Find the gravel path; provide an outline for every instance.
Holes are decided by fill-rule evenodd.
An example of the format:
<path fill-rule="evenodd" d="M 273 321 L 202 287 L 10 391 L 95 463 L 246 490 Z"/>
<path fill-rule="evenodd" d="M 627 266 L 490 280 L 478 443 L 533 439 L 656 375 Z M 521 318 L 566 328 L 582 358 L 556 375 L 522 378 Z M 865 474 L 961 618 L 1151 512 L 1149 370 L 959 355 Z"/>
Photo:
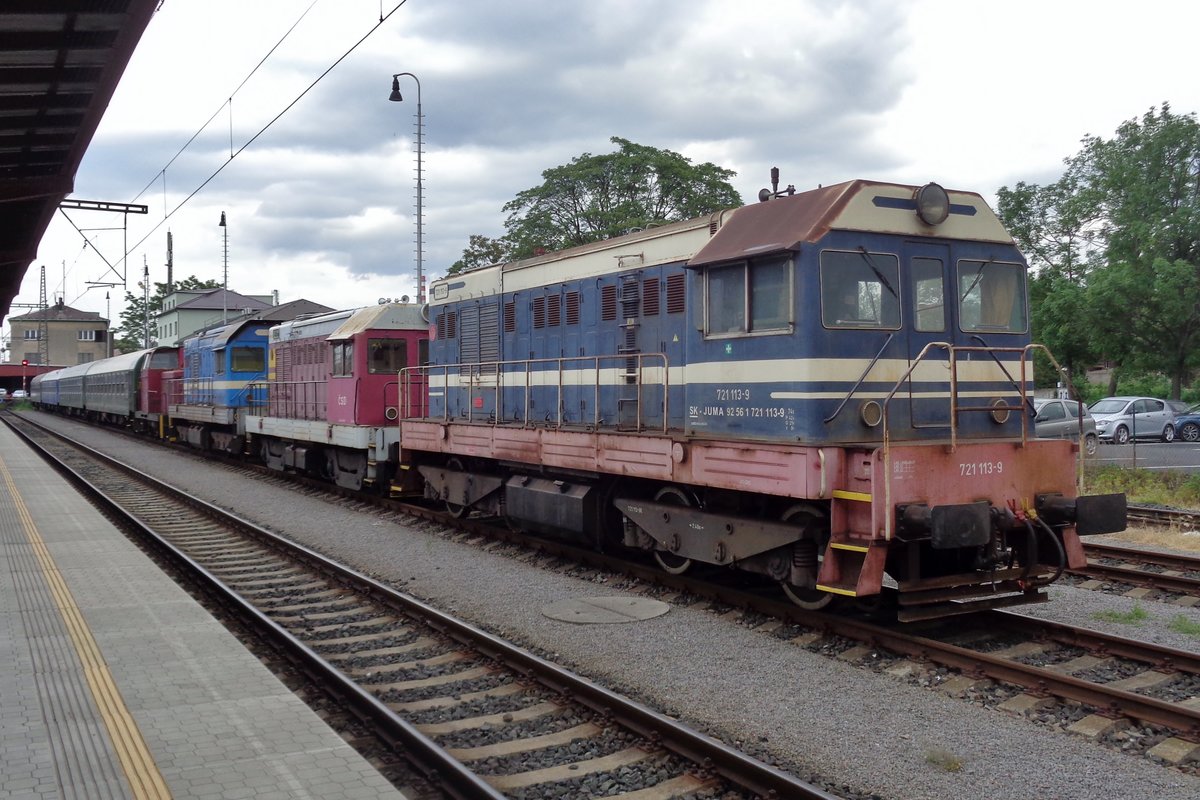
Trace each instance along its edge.
<path fill-rule="evenodd" d="M 986 798 L 990 800 L 1111 797 L 1200 798 L 1200 777 L 1119 753 L 1075 736 L 1061 733 L 796 646 L 698 608 L 676 607 L 664 616 L 636 624 L 576 626 L 542 616 L 541 607 L 561 599 L 621 593 L 603 579 L 588 581 L 548 572 L 513 558 L 432 535 L 421 530 L 361 516 L 288 489 L 234 482 L 224 469 L 89 429 L 81 439 L 133 462 L 154 475 L 186 474 L 185 488 L 449 611 L 573 666 L 580 673 L 633 695 L 710 733 L 757 750 L 801 775 L 834 778 L 854 792 L 891 799 Z M 1135 601 L 1067 587 L 1052 589 L 1052 603 L 1031 608 L 1030 614 L 1051 619 L 1087 621 L 1100 609 L 1129 610 Z M 1140 601 L 1151 618 L 1136 626 L 1091 622 L 1101 630 L 1194 650 L 1198 640 L 1171 632 L 1165 625 L 1179 613 L 1200 624 L 1200 611 Z M 41 415 L 76 434 L 84 427 Z"/>

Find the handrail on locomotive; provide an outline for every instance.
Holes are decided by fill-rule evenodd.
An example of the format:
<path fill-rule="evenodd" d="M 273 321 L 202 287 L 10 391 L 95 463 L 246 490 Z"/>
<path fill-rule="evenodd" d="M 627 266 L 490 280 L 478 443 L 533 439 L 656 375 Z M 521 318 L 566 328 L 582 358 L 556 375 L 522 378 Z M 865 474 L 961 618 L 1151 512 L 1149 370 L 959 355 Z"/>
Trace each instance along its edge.
<path fill-rule="evenodd" d="M 564 408 L 564 393 L 568 385 L 564 378 L 568 365 L 584 365 L 572 367 L 572 371 L 590 375 L 593 401 L 591 427 L 598 429 L 605 424 L 600 402 L 602 364 L 609 361 L 618 362 L 615 368 L 622 368 L 621 376 L 632 381 L 635 388 L 637 413 L 633 429 L 639 431 L 649 430 L 644 406 L 645 388 L 649 386 L 662 387 L 662 402 L 654 408 L 663 423 L 654 427 L 664 434 L 668 432 L 669 361 L 664 353 L 628 353 L 620 354 L 497 361 L 489 361 L 407 367 L 400 371 L 401 393 L 404 419 L 422 418 L 428 415 L 429 408 L 414 409 L 411 389 L 415 381 L 424 381 L 426 386 L 435 386 L 434 376 L 440 377 L 443 386 L 448 385 L 453 374 L 459 380 L 465 380 L 468 390 L 465 422 L 485 421 L 497 426 L 505 421 L 495 412 L 481 421 L 473 416 L 477 389 L 496 391 L 495 409 L 502 409 L 507 376 L 522 375 L 520 385 L 524 393 L 523 402 L 524 418 L 518 421 L 525 426 L 535 424 L 531 419 L 531 394 L 535 384 L 534 375 L 544 375 L 552 370 L 538 368 L 553 365 L 557 395 L 556 412 L 552 427 L 560 429 L 569 424 Z M 450 408 L 445 406 L 441 416 L 444 422 L 450 422 Z M 581 381 L 572 388 L 582 388 L 585 382 Z M 661 381 L 654 380 L 656 375 L 661 375 Z"/>
<path fill-rule="evenodd" d="M 887 394 L 882 403 L 882 432 L 883 438 L 882 455 L 884 463 L 884 495 L 886 507 L 892 507 L 891 435 L 889 430 L 891 402 L 904 384 L 909 382 L 913 373 L 930 352 L 942 350 L 947 352 L 950 374 L 950 389 L 948 396 L 950 411 L 948 425 L 950 429 L 950 450 L 955 451 L 958 445 L 958 412 L 963 411 L 978 411 L 990 413 L 1021 411 L 1021 447 L 1027 446 L 1029 438 L 1027 409 L 1030 403 L 1027 378 L 1031 352 L 1040 350 L 1051 362 L 1059 375 L 1064 370 L 1046 346 L 1039 343 L 1030 343 L 1021 347 L 1001 346 L 954 345 L 947 342 L 930 342 L 923 347 L 906 371 Z M 1002 403 L 983 406 L 960 406 L 958 395 L 958 356 L 962 353 L 984 352 L 995 358 L 998 353 L 1019 353 L 1020 375 L 1014 386 L 1020 397 L 1020 403 L 1015 405 Z M 1083 425 L 1080 425 L 1080 445 L 1077 449 L 1076 491 L 1082 493 L 1084 469 Z M 885 539 L 890 540 L 894 534 L 895 521 L 890 515 L 885 518 Z M 908 406 L 911 417 L 912 403 Z M 910 426 L 916 422 L 910 419 Z"/>

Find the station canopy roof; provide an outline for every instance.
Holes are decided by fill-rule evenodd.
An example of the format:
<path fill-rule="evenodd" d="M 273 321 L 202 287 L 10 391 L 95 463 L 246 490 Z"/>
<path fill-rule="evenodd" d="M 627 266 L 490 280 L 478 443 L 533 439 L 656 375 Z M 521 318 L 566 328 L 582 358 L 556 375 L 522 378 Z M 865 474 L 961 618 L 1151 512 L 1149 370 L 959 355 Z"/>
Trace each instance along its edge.
<path fill-rule="evenodd" d="M 38 246 L 60 202 L 73 191 L 76 172 L 135 48 L 161 0 L 1 0 L 0 5 L 0 319 L 6 318 L 28 268 L 36 257 Z"/>

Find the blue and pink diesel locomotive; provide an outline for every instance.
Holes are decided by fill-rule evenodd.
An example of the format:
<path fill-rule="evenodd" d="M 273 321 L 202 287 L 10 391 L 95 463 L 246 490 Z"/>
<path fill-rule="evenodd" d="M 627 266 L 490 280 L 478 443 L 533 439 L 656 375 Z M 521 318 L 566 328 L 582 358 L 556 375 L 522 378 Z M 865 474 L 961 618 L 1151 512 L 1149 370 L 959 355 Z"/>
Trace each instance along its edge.
<path fill-rule="evenodd" d="M 620 545 L 647 550 L 671 573 L 699 562 L 745 570 L 775 581 L 801 607 L 820 608 L 839 595 L 874 601 L 887 591 L 909 620 L 1042 600 L 1044 585 L 1084 561 L 1078 535 L 1124 529 L 1125 496 L 1078 497 L 1079 443 L 1033 439 L 1029 412 L 1033 379 L 1025 262 L 997 217 L 977 194 L 854 180 L 540 257 L 451 276 L 432 284 L 430 364 L 403 373 L 427 385 L 428 408 L 401 420 L 402 459 L 423 475 L 426 492 L 459 513 L 472 509 L 505 515 L 515 526 L 576 536 L 598 548 Z"/>
<path fill-rule="evenodd" d="M 675 574 L 697 563 L 725 566 L 778 584 L 796 604 L 814 610 L 845 596 L 869 605 L 895 599 L 900 619 L 913 620 L 1044 600 L 1046 584 L 1085 562 L 1078 536 L 1124 529 L 1124 495 L 1080 496 L 1082 457 L 1078 442 L 1033 439 L 1030 414 L 1035 346 L 1030 340 L 1025 262 L 997 217 L 976 193 L 854 180 L 664 226 L 556 253 L 453 275 L 432 283 L 429 307 L 386 305 L 268 328 L 267 375 L 228 399 L 234 424 L 216 426 L 170 404 L 161 427 L 202 445 L 243 450 L 275 468 L 318 474 L 345 486 L 421 493 L 461 515 L 474 511 L 503 516 L 514 526 L 579 540 L 593 547 L 642 549 Z M 44 407 L 60 406 L 53 372 L 35 381 L 34 400 Z"/>

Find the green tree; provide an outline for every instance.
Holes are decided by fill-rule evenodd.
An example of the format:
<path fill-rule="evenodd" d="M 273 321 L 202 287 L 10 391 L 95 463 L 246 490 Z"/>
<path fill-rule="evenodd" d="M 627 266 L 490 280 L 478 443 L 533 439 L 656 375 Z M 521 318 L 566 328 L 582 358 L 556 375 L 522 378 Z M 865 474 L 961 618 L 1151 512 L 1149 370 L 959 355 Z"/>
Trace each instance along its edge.
<path fill-rule="evenodd" d="M 144 333 L 147 317 L 147 303 L 142 295 L 135 295 L 127 291 L 125 297 L 126 306 L 120 315 L 120 324 L 113 332 L 113 345 L 115 350 L 122 352 L 132 352 L 144 348 Z M 154 290 L 149 299 L 149 325 L 151 346 L 156 345 L 154 317 L 162 310 L 164 300 L 167 295 L 168 284 L 155 282 L 153 286 Z M 189 277 L 175 283 L 172 291 L 213 289 L 221 288 L 222 284 L 215 280 L 202 281 L 194 276 Z"/>
<path fill-rule="evenodd" d="M 615 136 L 610 140 L 619 147 L 615 153 L 596 155 L 584 153 L 567 164 L 544 170 L 542 185 L 522 191 L 501 209 L 510 214 L 505 222 L 506 233 L 499 241 L 475 236 L 460 262 L 465 266 L 486 262 L 498 253 L 504 258 L 522 258 L 614 237 L 634 230 L 697 217 L 743 203 L 729 181 L 736 173 L 710 163 L 694 164 L 687 158 L 672 151 L 640 145 Z"/>
<path fill-rule="evenodd" d="M 1014 188 L 1002 187 L 997 194 L 997 212 L 1025 255 L 1031 267 L 1030 292 L 1031 322 L 1035 340 L 1045 344 L 1076 380 L 1089 366 L 1100 358 L 1101 354 L 1093 337 L 1086 289 L 1088 276 L 1095 264 L 1098 247 L 1096 222 L 1080 199 L 1080 187 L 1072 174 L 1066 174 L 1057 182 L 1043 186 L 1019 182 Z M 1039 362 L 1038 383 L 1052 383 L 1058 379 L 1045 363 Z"/>
<path fill-rule="evenodd" d="M 1000 189 L 999 212 L 1035 267 L 1035 334 L 1053 349 L 1063 348 L 1076 365 L 1082 366 L 1082 359 L 1101 357 L 1115 361 L 1121 371 L 1161 372 L 1171 380 L 1171 396 L 1177 398 L 1200 361 L 1200 201 L 1200 127 L 1194 114 L 1177 115 L 1165 104 L 1119 126 L 1111 140 L 1089 135 L 1082 140 L 1082 151 L 1067 160 L 1063 179 L 1045 188 L 1020 184 L 1014 189 Z"/>
<path fill-rule="evenodd" d="M 1195 114 L 1175 115 L 1165 103 L 1159 111 L 1153 108 L 1141 118 L 1124 122 L 1111 140 L 1088 136 L 1076 165 L 1081 183 L 1092 190 L 1083 197 L 1102 221 L 1105 237 L 1104 260 L 1092 279 L 1093 320 L 1102 342 L 1132 368 L 1165 373 L 1171 381 L 1171 396 L 1177 399 L 1200 360 L 1200 129 Z"/>
<path fill-rule="evenodd" d="M 475 234 L 469 236 L 469 243 L 459 260 L 453 263 L 447 271 L 447 275 L 453 275 L 465 271 L 506 261 L 511 259 L 511 248 L 505 239 L 501 238 L 497 239 Z"/>

